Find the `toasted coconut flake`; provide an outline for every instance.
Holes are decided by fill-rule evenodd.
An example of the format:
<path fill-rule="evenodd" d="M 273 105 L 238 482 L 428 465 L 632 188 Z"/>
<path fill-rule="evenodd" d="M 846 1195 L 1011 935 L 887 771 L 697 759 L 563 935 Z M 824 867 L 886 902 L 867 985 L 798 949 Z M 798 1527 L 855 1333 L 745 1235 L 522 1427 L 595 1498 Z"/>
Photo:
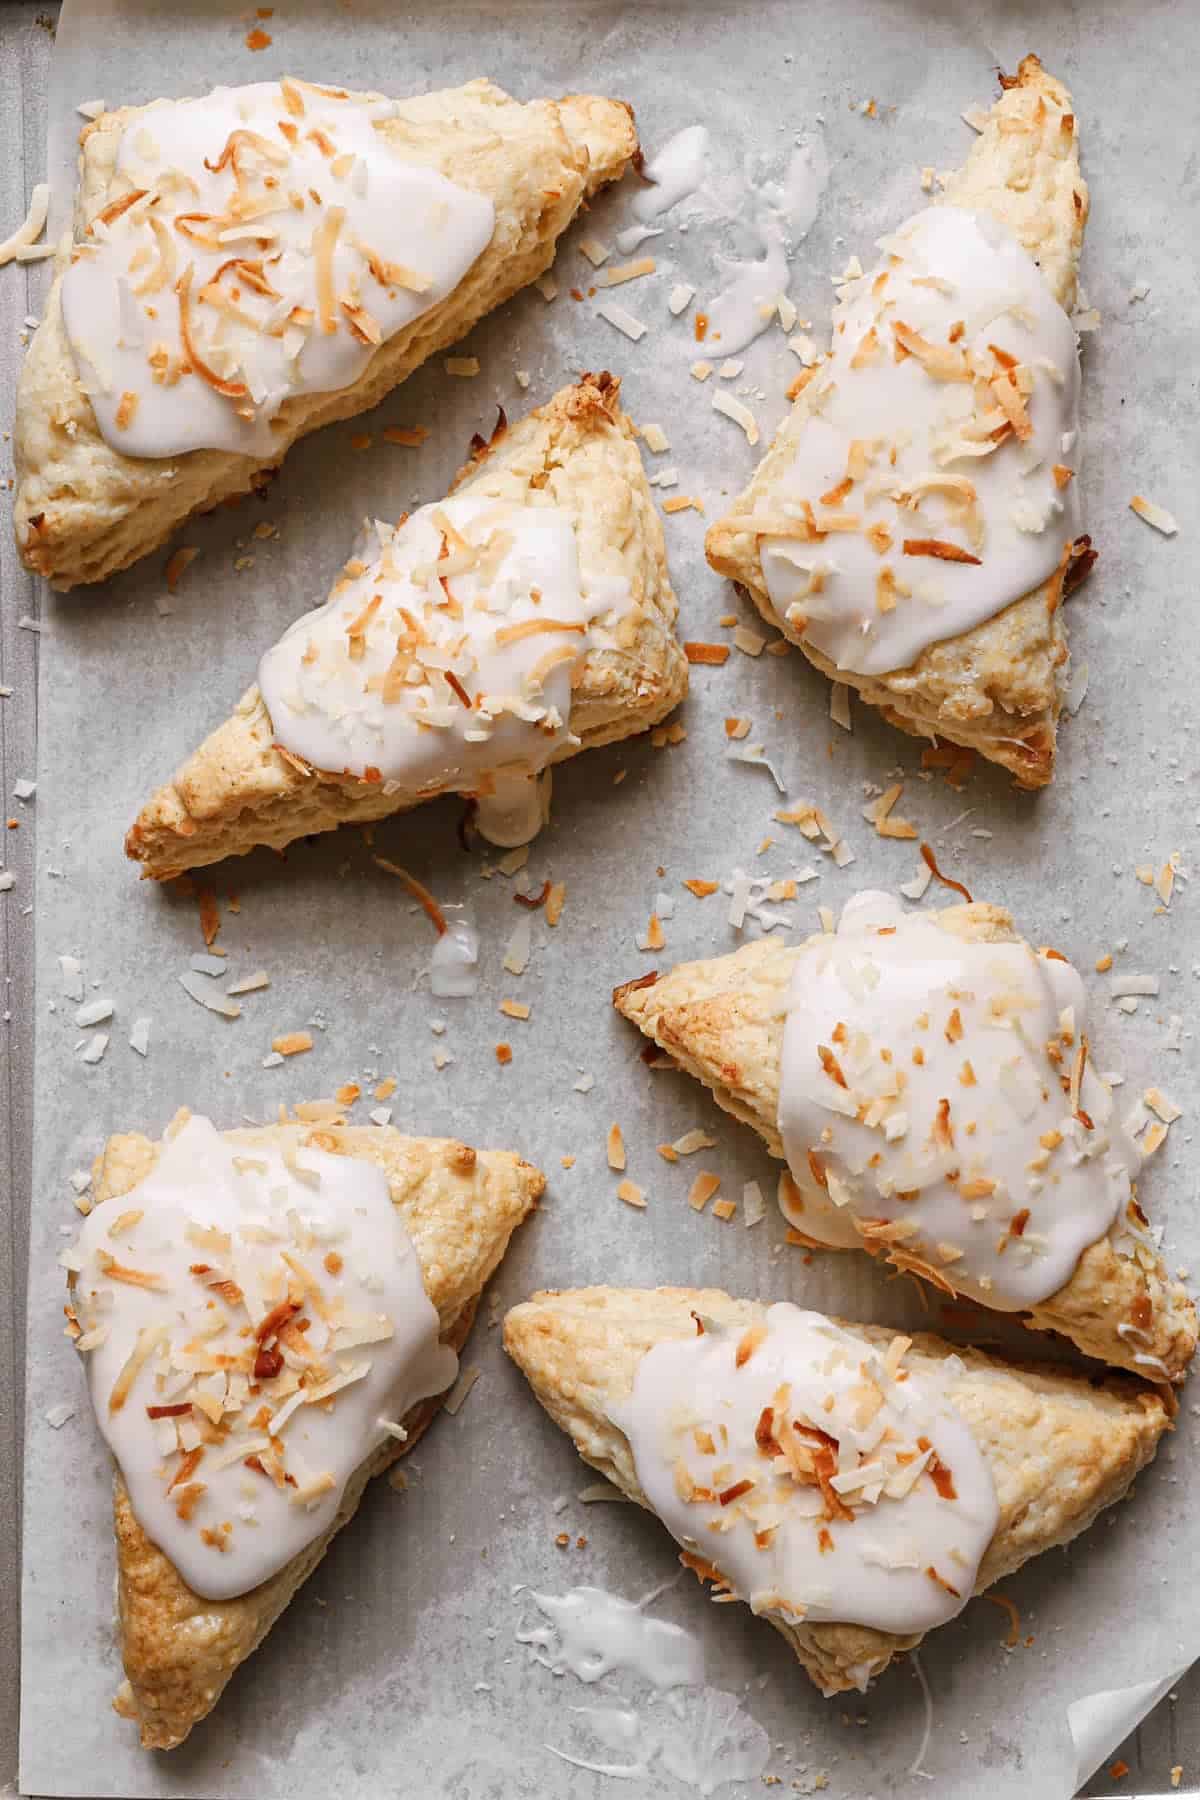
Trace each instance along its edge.
<path fill-rule="evenodd" d="M 119 1373 L 109 1396 L 108 1409 L 111 1414 L 122 1409 L 142 1368 L 160 1344 L 168 1338 L 166 1325 L 153 1325 L 141 1328 L 138 1332 L 134 1347 Z"/>
<path fill-rule="evenodd" d="M 617 1197 L 632 1208 L 641 1210 L 646 1208 L 647 1202 L 642 1190 L 629 1179 L 623 1179 L 616 1189 Z"/>
<path fill-rule="evenodd" d="M 713 881 L 692 878 L 684 881 L 682 885 L 696 897 L 701 899 L 706 898 L 720 891 L 720 883 Z"/>
<path fill-rule="evenodd" d="M 377 855 L 372 860 L 386 872 L 398 878 L 409 892 L 419 903 L 433 924 L 439 936 L 445 935 L 447 928 L 445 918 L 432 894 L 414 877 L 399 865 Z"/>
<path fill-rule="evenodd" d="M 618 1124 L 614 1122 L 609 1129 L 606 1142 L 606 1151 L 608 1166 L 617 1173 L 626 1169 L 626 1152 L 622 1133 Z"/>
<path fill-rule="evenodd" d="M 275 1036 L 271 1041 L 271 1048 L 276 1054 L 287 1057 L 312 1050 L 314 1040 L 308 1031 L 296 1031 Z"/>
<path fill-rule="evenodd" d="M 48 183 L 36 183 L 32 190 L 28 211 L 25 220 L 12 234 L 0 243 L 0 268 L 15 259 L 21 249 L 34 245 L 44 229 L 48 214 L 50 198 L 50 188 Z"/>
<path fill-rule="evenodd" d="M 475 1384 L 483 1373 L 479 1367 L 472 1365 L 462 1370 L 451 1391 L 443 1403 L 445 1411 L 452 1416 L 457 1414 Z"/>
<path fill-rule="evenodd" d="M 929 557 L 952 562 L 981 566 L 981 559 L 953 543 L 935 539 L 913 539 L 904 539 L 902 547 L 905 555 L 917 557 Z"/>
<path fill-rule="evenodd" d="M 603 286 L 612 287 L 655 273 L 657 265 L 654 257 L 647 255 L 624 264 L 607 268 L 600 279 Z"/>
<path fill-rule="evenodd" d="M 701 1171 L 694 1179 L 688 1193 L 688 1204 L 691 1209 L 698 1212 L 703 1211 L 709 1200 L 720 1190 L 720 1176 L 709 1171 Z"/>
<path fill-rule="evenodd" d="M 748 444 L 752 447 L 758 443 L 760 435 L 758 425 L 753 413 L 746 405 L 724 390 L 716 390 L 712 396 L 712 408 L 735 423 L 743 430 Z"/>
<path fill-rule="evenodd" d="M 705 511 L 704 503 L 698 496 L 673 496 L 663 501 L 663 511 L 667 514 L 674 514 L 688 510 L 694 510 L 702 515 Z"/>
<path fill-rule="evenodd" d="M 1166 510 L 1138 494 L 1130 500 L 1130 508 L 1142 519 L 1163 535 L 1172 536 L 1178 532 L 1178 524 L 1174 517 Z"/>
<path fill-rule="evenodd" d="M 719 666 L 727 661 L 730 653 L 729 646 L 693 641 L 689 641 L 684 644 L 685 655 L 689 664 Z"/>
<path fill-rule="evenodd" d="M 545 907 L 545 915 L 548 926 L 556 928 L 562 915 L 567 892 L 567 883 L 551 883 L 546 896 Z"/>
<path fill-rule="evenodd" d="M 165 567 L 165 577 L 168 590 L 171 594 L 175 592 L 183 575 L 200 553 L 199 548 L 195 546 L 181 546 L 170 557 Z"/>
<path fill-rule="evenodd" d="M 623 307 L 613 303 L 603 303 L 596 307 L 597 315 L 615 328 L 631 341 L 637 342 L 646 334 L 647 326 Z"/>

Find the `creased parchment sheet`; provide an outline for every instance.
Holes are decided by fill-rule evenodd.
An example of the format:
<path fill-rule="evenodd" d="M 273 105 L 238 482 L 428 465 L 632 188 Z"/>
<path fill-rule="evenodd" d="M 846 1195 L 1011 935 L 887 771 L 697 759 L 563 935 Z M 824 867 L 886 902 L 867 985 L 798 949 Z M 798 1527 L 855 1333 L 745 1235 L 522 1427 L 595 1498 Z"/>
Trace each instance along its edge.
<path fill-rule="evenodd" d="M 774 1194 L 770 1160 L 684 1077 L 647 1070 L 608 990 L 652 965 L 735 946 L 722 900 L 693 901 L 683 879 L 821 869 L 791 910 L 798 931 L 862 886 L 894 886 L 914 873 L 914 846 L 880 841 L 860 817 L 864 785 L 904 773 L 903 810 L 977 894 L 1009 903 L 1032 941 L 1057 945 L 1084 969 L 1126 939 L 1119 967 L 1158 974 L 1162 993 L 1125 1017 L 1096 980 L 1096 1055 L 1126 1075 L 1129 1103 L 1154 1078 L 1186 1109 L 1141 1185 L 1174 1264 L 1188 1264 L 1195 1240 L 1194 898 L 1182 882 L 1165 912 L 1133 868 L 1195 854 L 1195 640 L 1186 538 L 1161 540 L 1127 510 L 1140 491 L 1187 519 L 1195 438 L 1178 381 L 1195 345 L 1196 295 L 1178 244 L 1198 239 L 1197 200 L 1181 176 L 1200 21 L 1175 8 L 896 5 L 765 5 L 738 15 L 708 4 L 277 7 L 254 55 L 242 6 L 66 5 L 60 32 L 54 116 L 56 218 L 62 220 L 78 100 L 137 101 L 289 72 L 403 93 L 487 73 L 520 96 L 593 89 L 632 100 L 649 150 L 698 120 L 712 133 L 706 193 L 662 222 L 657 273 L 614 296 L 651 328 L 635 346 L 597 315 L 580 235 L 611 239 L 632 220 L 632 185 L 600 200 L 559 251 L 559 299 L 528 292 L 472 334 L 473 382 L 425 369 L 372 415 L 303 443 L 266 497 L 189 525 L 179 539 L 201 550 L 164 617 L 163 554 L 94 593 L 47 600 L 41 694 L 38 1129 L 31 1279 L 22 1782 L 26 1793 L 323 1799 L 331 1791 L 469 1796 L 601 1795 L 606 1785 L 547 1754 L 574 1741 L 576 1690 L 533 1667 L 514 1641 L 517 1583 L 557 1592 L 585 1580 L 636 1597 L 675 1569 L 673 1546 L 651 1518 L 574 1499 L 591 1478 L 506 1364 L 484 1309 L 464 1361 L 484 1371 L 458 1417 L 441 1419 L 417 1451 L 406 1494 L 382 1484 L 184 1750 L 148 1757 L 108 1706 L 116 1684 L 108 1471 L 62 1322 L 59 1252 L 74 1219 L 70 1181 L 113 1128 L 160 1129 L 182 1102 L 227 1125 L 376 1074 L 399 1077 L 395 1122 L 516 1148 L 548 1170 L 550 1191 L 495 1282 L 503 1304 L 547 1284 L 707 1282 L 898 1324 L 940 1321 L 939 1309 L 859 1259 L 789 1250 L 774 1210 L 752 1231 L 687 1210 L 691 1165 L 668 1168 L 653 1146 L 703 1124 L 719 1139 L 703 1157 L 735 1200 L 751 1178 Z M 527 876 L 569 884 L 558 930 L 535 918 L 529 970 L 504 974 L 514 884 L 458 849 L 452 803 L 380 826 L 374 847 L 476 914 L 484 948 L 477 996 L 435 1005 L 426 990 L 429 930 L 352 832 L 218 870 L 214 878 L 232 977 L 267 968 L 272 981 L 231 1025 L 194 1005 L 175 979 L 202 946 L 195 902 L 137 884 L 120 842 L 140 803 L 244 691 L 262 648 L 325 592 L 365 513 L 388 517 L 441 493 L 473 433 L 546 398 L 581 368 L 614 368 L 634 417 L 665 426 L 680 483 L 715 516 L 758 455 L 687 372 L 697 349 L 666 297 L 680 280 L 709 297 L 726 279 L 720 259 L 753 255 L 755 207 L 799 140 L 824 144 L 830 171 L 811 230 L 791 258 L 790 296 L 822 342 L 835 270 L 922 203 L 920 168 L 954 166 L 970 138 L 960 116 L 1030 47 L 1073 85 L 1094 202 L 1084 279 L 1103 326 L 1085 342 L 1084 496 L 1101 566 L 1070 610 L 1075 656 L 1091 668 L 1086 702 L 1065 729 L 1057 786 L 1034 799 L 978 772 L 962 794 L 919 776 L 920 749 L 856 707 L 852 735 L 830 723 L 828 686 L 792 654 L 697 670 L 678 746 L 639 742 L 583 756 L 557 773 L 554 822 L 530 853 Z M 1086 1770 L 1066 1710 L 1083 1693 L 1101 1696 L 1086 1742 L 1098 1758 L 1154 1695 L 1200 1650 L 1189 1571 L 1200 1554 L 1200 1517 L 1188 1504 L 1195 1422 L 1185 1397 L 1177 1428 L 1130 1504 L 1003 1586 L 1022 1618 L 1017 1648 L 998 1609 L 977 1601 L 921 1651 L 934 1711 L 922 1778 L 910 1773 L 926 1720 L 914 1671 L 897 1667 L 868 1696 L 823 1702 L 771 1631 L 740 1608 L 713 1609 L 690 1580 L 658 1604 L 705 1640 L 710 1677 L 766 1728 L 783 1785 L 827 1769 L 830 1793 L 1067 1797 Z M 858 860 L 840 872 L 771 815 L 781 801 L 767 772 L 724 762 L 724 717 L 750 716 L 792 798 L 813 798 L 843 830 Z M 683 636 L 713 641 L 737 599 L 704 566 L 700 515 L 666 520 Z M 767 436 L 799 364 L 776 327 L 747 349 L 736 380 Z M 58 971 L 64 953 L 117 1005 L 107 1055 L 85 1067 Z M 636 1217 L 616 1201 L 603 1140 L 619 1120 L 648 1209 Z M 316 1050 L 279 1068 L 261 1066 L 274 1033 L 310 1026 Z M 636 949 L 658 891 L 677 898 L 657 960 Z M 432 435 L 419 453 L 384 445 L 382 426 L 424 424 Z M 152 1020 L 146 1058 L 127 1047 L 134 1018 Z M 498 1017 L 506 995 L 533 1006 L 527 1024 Z M 52 1431 L 45 1413 L 66 1400 L 76 1415 Z M 682 1791 L 655 1773 L 647 1797 Z"/>

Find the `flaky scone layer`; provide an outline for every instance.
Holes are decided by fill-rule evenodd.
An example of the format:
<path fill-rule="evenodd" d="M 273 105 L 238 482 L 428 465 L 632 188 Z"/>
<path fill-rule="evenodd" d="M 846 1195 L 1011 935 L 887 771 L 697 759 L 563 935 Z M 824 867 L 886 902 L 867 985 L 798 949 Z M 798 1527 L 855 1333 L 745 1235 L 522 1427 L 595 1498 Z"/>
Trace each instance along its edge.
<path fill-rule="evenodd" d="M 892 724 L 916 736 L 948 738 L 1008 768 L 1022 787 L 1037 788 L 1051 781 L 1068 648 L 1062 609 L 1064 588 L 1091 563 L 1090 553 L 1081 545 L 1078 560 L 1065 560 L 1053 579 L 970 631 L 929 646 L 905 669 L 874 677 L 837 668 L 774 610 L 762 570 L 759 538 L 742 523 L 748 514 L 770 511 L 771 496 L 791 465 L 811 414 L 811 394 L 804 390 L 743 494 L 706 535 L 706 553 L 713 569 L 744 587 L 767 621 L 796 645 L 829 678 L 852 686 Z M 1030 54 L 1004 87 L 962 169 L 947 179 L 940 202 L 989 214 L 1005 226 L 1037 261 L 1055 298 L 1069 313 L 1075 301 L 1078 264 L 1090 198 L 1079 167 L 1078 141 L 1070 93 Z"/>
<path fill-rule="evenodd" d="M 755 1128 L 775 1157 L 785 1156 L 778 1130 L 779 1084 L 789 986 L 800 948 L 765 937 L 729 955 L 680 965 L 646 986 L 629 983 L 614 992 L 615 1007 L 707 1087 L 725 1110 Z M 1107 1234 L 1084 1251 L 1070 1280 L 1057 1293 L 1030 1310 L 1027 1321 L 1039 1329 L 1058 1331 L 1094 1358 L 1143 1375 L 1154 1372 L 1154 1363 L 1136 1363 L 1138 1353 L 1159 1359 L 1172 1380 L 1182 1380 L 1198 1341 L 1195 1309 L 1182 1284 L 1170 1277 L 1161 1259 L 1139 1241 L 1136 1253 L 1119 1248 Z M 945 929 L 970 941 L 1019 942 L 1009 914 L 998 906 L 976 902 L 930 914 Z M 1121 1334 L 1120 1326 L 1135 1327 L 1133 1342 Z"/>
<path fill-rule="evenodd" d="M 100 580 L 157 548 L 187 516 L 261 484 L 300 436 L 369 409 L 430 357 L 463 337 L 477 321 L 550 267 L 559 237 L 589 195 L 623 174 L 638 147 L 632 112 L 623 102 L 588 95 L 520 104 L 486 79 L 459 88 L 409 98 L 377 129 L 400 155 L 494 201 L 495 225 L 490 243 L 452 293 L 379 347 L 359 379 L 337 392 L 300 395 L 286 401 L 277 421 L 277 446 L 266 459 L 207 449 L 161 459 L 128 458 L 106 445 L 80 382 L 61 314 L 61 270 L 24 363 L 19 386 L 14 441 L 18 485 L 13 515 L 23 561 L 61 590 Z M 77 236 L 118 193 L 115 163 L 122 131 L 166 102 L 105 112 L 82 132 L 75 228 Z M 382 96 L 353 95 L 365 105 Z"/>
<path fill-rule="evenodd" d="M 126 1679 L 116 1702 L 117 1710 L 138 1721 L 143 1747 L 173 1749 L 211 1711 L 238 1665 L 252 1653 L 322 1557 L 336 1533 L 355 1513 L 367 1482 L 408 1449 L 437 1413 L 442 1397 L 419 1402 L 403 1420 L 410 1436 L 403 1446 L 391 1439 L 367 1458 L 350 1479 L 333 1525 L 271 1578 L 245 1595 L 218 1602 L 197 1596 L 135 1519 L 120 1473 L 115 1476 L 114 1503 L 121 1647 Z M 425 1289 L 440 1318 L 443 1341 L 458 1350 L 467 1336 L 480 1292 L 504 1255 L 509 1238 L 545 1189 L 542 1174 L 512 1153 L 476 1150 L 458 1141 L 408 1137 L 392 1127 L 288 1125 L 231 1131 L 226 1138 L 242 1146 L 298 1146 L 313 1140 L 325 1151 L 370 1160 L 386 1173 L 392 1197 L 420 1260 Z M 95 1166 L 94 1193 L 97 1206 L 126 1194 L 154 1168 L 161 1147 L 139 1133 L 111 1137 Z"/>
<path fill-rule="evenodd" d="M 555 760 L 647 730 L 674 709 L 687 691 L 688 665 L 673 631 L 678 605 L 670 583 L 662 525 L 647 485 L 632 423 L 619 406 L 619 380 L 605 373 L 585 376 L 480 450 L 460 473 L 453 490 L 525 505 L 539 492 L 574 523 L 581 567 L 590 575 L 622 576 L 629 584 L 631 608 L 622 627 L 623 648 L 591 650 L 572 700 L 570 725 L 580 744 L 564 749 Z M 348 823 L 364 823 L 406 809 L 445 790 L 435 787 L 413 799 L 383 792 L 383 785 L 315 771 L 309 773 L 274 748 L 271 718 L 256 684 L 245 694 L 231 717 L 212 734 L 144 808 L 126 837 L 126 850 L 147 875 L 162 880 L 264 844 L 278 849 L 303 836 Z"/>
<path fill-rule="evenodd" d="M 1170 1418 L 1162 1397 L 1121 1375 L 1095 1380 L 1045 1367 L 1010 1364 L 920 1333 L 905 1360 L 919 1375 L 957 1355 L 963 1366 L 947 1390 L 988 1461 L 999 1501 L 1000 1521 L 979 1570 L 976 1592 L 983 1591 L 1042 1551 L 1070 1541 L 1089 1526 L 1103 1508 L 1124 1497 L 1138 1471 L 1150 1461 Z M 738 1331 L 765 1318 L 767 1303 L 734 1299 L 720 1290 L 676 1288 L 641 1290 L 600 1287 L 538 1294 L 507 1314 L 504 1345 L 528 1379 L 541 1405 L 573 1440 L 582 1457 L 637 1503 L 650 1507 L 638 1480 L 631 1445 L 609 1416 L 611 1408 L 630 1396 L 638 1361 L 654 1344 L 695 1334 L 693 1311 Z M 864 1687 L 899 1653 L 921 1642 L 920 1634 L 903 1636 L 842 1623 L 787 1624 L 767 1613 L 823 1694 Z M 884 1328 L 846 1324 L 884 1350 L 895 1334 Z"/>

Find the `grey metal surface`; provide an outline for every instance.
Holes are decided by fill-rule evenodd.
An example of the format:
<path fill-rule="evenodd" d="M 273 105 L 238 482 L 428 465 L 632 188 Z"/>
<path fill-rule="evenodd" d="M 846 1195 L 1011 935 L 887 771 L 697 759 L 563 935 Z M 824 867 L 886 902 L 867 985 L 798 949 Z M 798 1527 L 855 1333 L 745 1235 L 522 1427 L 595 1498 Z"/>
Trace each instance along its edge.
<path fill-rule="evenodd" d="M 0 900 L 0 980 L 3 986 L 0 1064 L 0 1446 L 0 1792 L 16 1791 L 18 1681 L 20 1474 L 19 1422 L 24 1410 L 22 1372 L 27 1226 L 31 1195 L 33 997 L 32 980 L 35 802 L 13 808 L 20 816 L 19 830 L 5 830 L 1 863 L 17 877 L 14 890 Z M 0 7 L 0 236 L 23 215 L 29 190 L 42 171 L 45 139 L 44 101 L 55 7 L 29 0 L 4 0 Z M 12 697 L 0 700 L 0 787 L 6 812 L 15 780 L 35 773 L 37 634 L 19 622 L 37 616 L 37 587 L 18 565 L 6 518 L 0 521 L 0 684 L 13 688 Z M 1200 1791 L 1200 1672 L 1194 1672 L 1111 1759 L 1129 1765 L 1125 1776 L 1099 1775 L 1088 1794 L 1166 1794 L 1172 1767 L 1183 1766 L 1183 1791 Z M 36 265 L 0 270 L 0 479 L 6 492 L 11 471 L 11 414 L 26 315 L 35 312 L 41 272 Z M 52 858 L 55 846 L 46 844 L 42 854 Z M 70 1597 L 61 1596 L 65 1620 Z"/>

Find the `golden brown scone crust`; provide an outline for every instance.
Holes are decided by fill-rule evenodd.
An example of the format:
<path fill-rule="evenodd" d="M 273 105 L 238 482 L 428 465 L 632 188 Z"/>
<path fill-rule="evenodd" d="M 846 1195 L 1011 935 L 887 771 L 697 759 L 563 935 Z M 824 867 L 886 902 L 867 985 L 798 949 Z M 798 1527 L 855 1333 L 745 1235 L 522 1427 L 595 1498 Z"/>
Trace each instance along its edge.
<path fill-rule="evenodd" d="M 688 664 L 673 631 L 678 605 L 670 583 L 662 525 L 648 488 L 632 424 L 619 406 L 619 381 L 604 373 L 586 376 L 501 435 L 462 469 L 453 489 L 525 505 L 540 492 L 574 523 L 581 567 L 590 574 L 620 575 L 629 583 L 632 607 L 620 629 L 624 648 L 591 651 L 572 701 L 570 725 L 580 742 L 555 760 L 644 731 L 671 712 L 687 692 Z M 243 697 L 233 715 L 212 734 L 144 808 L 126 838 L 126 853 L 158 880 L 264 845 L 281 848 L 297 838 L 345 823 L 371 821 L 420 803 L 382 792 L 381 785 L 303 769 L 274 750 L 271 717 L 256 685 Z"/>
<path fill-rule="evenodd" d="M 988 1461 L 999 1501 L 1000 1521 L 979 1569 L 978 1594 L 1043 1550 L 1067 1543 L 1089 1526 L 1103 1508 L 1124 1497 L 1137 1473 L 1151 1460 L 1170 1418 L 1162 1396 L 1120 1375 L 1095 1380 L 1041 1366 L 1013 1364 L 919 1333 L 905 1362 L 919 1373 L 956 1354 L 964 1367 L 948 1391 Z M 609 1417 L 609 1409 L 630 1395 L 638 1361 L 653 1344 L 695 1334 L 693 1310 L 738 1330 L 763 1319 L 766 1303 L 733 1299 L 719 1290 L 668 1288 L 646 1291 L 601 1287 L 539 1294 L 507 1313 L 504 1345 L 530 1382 L 538 1399 L 557 1424 L 571 1436 L 582 1457 L 637 1503 L 650 1506 L 639 1484 L 630 1443 Z M 827 1695 L 864 1687 L 900 1652 L 915 1647 L 922 1639 L 847 1624 L 786 1625 L 768 1614 L 817 1686 Z M 852 1324 L 847 1327 L 884 1349 L 895 1334 L 889 1329 Z"/>
<path fill-rule="evenodd" d="M 906 669 L 872 677 L 838 669 L 774 611 L 763 575 L 757 536 L 740 523 L 748 513 L 768 511 L 776 485 L 790 467 L 811 411 L 811 396 L 802 391 L 745 492 L 707 534 L 705 551 L 713 569 L 744 587 L 768 623 L 792 641 L 829 678 L 852 686 L 892 724 L 918 737 L 944 737 L 1010 769 L 1019 785 L 1034 789 L 1051 781 L 1068 648 L 1062 609 L 1064 582 L 1091 563 L 1084 555 L 1074 571 L 1065 562 L 1054 578 L 972 630 L 930 646 Z M 991 214 L 1010 230 L 1037 261 L 1055 297 L 1068 313 L 1074 305 L 1078 264 L 1090 198 L 1079 167 L 1078 140 L 1069 92 L 1030 55 L 1023 58 L 1016 77 L 1008 79 L 961 171 L 949 178 L 939 202 Z"/>
<path fill-rule="evenodd" d="M 430 357 L 463 337 L 476 322 L 550 267 L 558 239 L 590 193 L 621 176 L 639 147 L 631 109 L 622 102 L 585 95 L 520 104 L 485 79 L 455 89 L 415 96 L 375 129 L 403 156 L 493 200 L 496 218 L 492 239 L 462 281 L 446 298 L 379 347 L 359 379 L 341 391 L 293 397 L 278 415 L 277 448 L 265 459 L 204 449 L 161 460 L 128 458 L 106 445 L 80 384 L 61 315 L 61 268 L 21 373 L 14 436 L 18 487 L 14 515 L 18 546 L 26 565 L 60 589 L 100 580 L 156 549 L 187 516 L 260 484 L 297 439 L 322 426 L 367 411 Z M 118 193 L 114 168 L 122 129 L 166 103 L 108 111 L 82 131 L 76 234 Z M 354 95 L 365 105 L 380 95 Z"/>
<path fill-rule="evenodd" d="M 443 1395 L 418 1403 L 403 1420 L 410 1434 L 404 1445 L 388 1440 L 351 1477 L 332 1527 L 267 1581 L 245 1595 L 218 1602 L 197 1597 L 135 1519 L 120 1473 L 114 1477 L 114 1509 L 122 1654 L 127 1679 L 116 1701 L 117 1710 L 138 1720 L 144 1748 L 175 1748 L 215 1704 L 237 1667 L 257 1646 L 357 1508 L 367 1481 L 409 1450 L 439 1409 Z M 443 1341 L 459 1349 L 469 1331 L 480 1292 L 504 1254 L 513 1231 L 539 1199 L 545 1184 L 541 1173 L 509 1152 L 477 1151 L 457 1141 L 406 1137 L 394 1128 L 290 1125 L 231 1131 L 226 1138 L 246 1147 L 315 1141 L 333 1153 L 366 1158 L 385 1170 L 392 1196 L 420 1258 L 425 1288 L 440 1317 Z M 161 1147 L 139 1133 L 111 1137 L 95 1166 L 94 1189 L 97 1205 L 125 1194 L 152 1170 Z"/>
<path fill-rule="evenodd" d="M 677 966 L 651 985 L 627 984 L 614 990 L 615 1007 L 712 1091 L 720 1106 L 755 1129 L 776 1157 L 785 1155 L 777 1126 L 781 1059 L 788 991 L 799 948 L 764 937 L 729 955 Z M 1160 1359 L 1173 1381 L 1182 1380 L 1197 1343 L 1196 1311 L 1182 1284 L 1170 1277 L 1161 1258 L 1142 1245 L 1138 1255 L 1118 1250 L 1107 1235 L 1085 1249 L 1071 1278 L 1058 1292 L 1029 1311 L 1027 1321 L 1038 1329 L 1058 1331 L 1090 1356 L 1141 1375 L 1155 1372 L 1153 1366 L 1134 1362 L 1138 1351 Z M 1018 942 L 1010 915 L 1001 907 L 977 902 L 929 914 L 945 929 L 974 941 Z M 1117 1329 L 1121 1324 L 1138 1326 L 1135 1341 L 1129 1343 Z M 1143 1326 L 1147 1302 L 1151 1316 Z"/>

